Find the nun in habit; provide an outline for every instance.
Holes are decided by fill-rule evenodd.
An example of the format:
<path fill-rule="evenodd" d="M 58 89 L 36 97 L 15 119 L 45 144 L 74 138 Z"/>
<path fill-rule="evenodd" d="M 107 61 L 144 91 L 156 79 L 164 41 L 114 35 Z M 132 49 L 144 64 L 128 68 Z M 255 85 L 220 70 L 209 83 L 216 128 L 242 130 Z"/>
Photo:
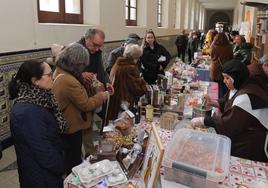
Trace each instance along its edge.
<path fill-rule="evenodd" d="M 224 82 L 229 90 L 223 98 L 218 100 L 213 100 L 208 96 L 206 96 L 206 105 L 220 108 L 220 113 L 215 113 L 210 117 L 192 119 L 191 124 L 194 126 L 200 126 L 204 125 L 210 127 L 214 127 L 217 133 L 228 136 L 231 140 L 231 155 L 234 156 L 256 161 L 267 162 L 267 146 L 268 138 L 267 140 L 268 118 L 268 92 L 253 80 L 249 79 L 249 72 L 246 66 L 238 60 L 233 59 L 222 65 L 222 73 L 224 80 Z"/>

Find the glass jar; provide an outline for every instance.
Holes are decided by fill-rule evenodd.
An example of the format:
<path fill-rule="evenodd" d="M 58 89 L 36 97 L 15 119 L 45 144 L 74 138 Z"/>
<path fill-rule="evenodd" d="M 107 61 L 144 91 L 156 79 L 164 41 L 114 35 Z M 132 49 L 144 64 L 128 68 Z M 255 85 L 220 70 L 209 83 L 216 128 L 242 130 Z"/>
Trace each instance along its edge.
<path fill-rule="evenodd" d="M 146 111 L 145 117 L 146 121 L 151 122 L 153 121 L 153 106 L 151 105 L 146 105 L 146 109 L 145 107 Z"/>

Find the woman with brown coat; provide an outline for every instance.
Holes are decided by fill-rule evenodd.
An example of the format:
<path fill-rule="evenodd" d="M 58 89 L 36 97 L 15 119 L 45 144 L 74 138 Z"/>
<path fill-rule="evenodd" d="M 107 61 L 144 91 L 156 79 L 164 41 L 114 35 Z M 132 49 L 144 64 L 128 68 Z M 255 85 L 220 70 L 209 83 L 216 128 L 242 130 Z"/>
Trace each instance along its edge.
<path fill-rule="evenodd" d="M 138 68 L 136 64 L 142 53 L 141 49 L 138 45 L 134 44 L 130 44 L 125 47 L 125 50 L 122 58 L 118 58 L 110 73 L 110 80 L 112 81 L 114 88 L 114 95 L 110 99 L 109 107 L 108 108 L 107 121 L 117 119 L 118 114 L 121 110 L 120 106 L 122 101 L 126 101 L 130 103 L 130 109 L 132 108 L 136 99 L 145 94 L 146 88 L 146 83 L 139 73 Z"/>
<path fill-rule="evenodd" d="M 223 79 L 221 73 L 221 66 L 226 62 L 232 59 L 233 58 L 233 54 L 232 47 L 229 42 L 225 34 L 226 33 L 218 33 L 215 38 L 213 42 L 211 47 L 212 51 L 211 52 L 211 58 L 212 60 L 210 70 L 210 76 L 212 81 L 215 81 L 219 83 L 219 98 L 222 98 L 227 91 L 227 88 L 223 82 Z"/>
<path fill-rule="evenodd" d="M 86 91 L 87 86 L 84 82 L 84 80 L 81 73 L 88 64 L 89 60 L 88 61 L 89 56 L 87 50 L 81 45 L 77 43 L 73 43 L 68 46 L 60 53 L 56 59 L 56 69 L 54 73 L 54 81 L 53 85 L 52 90 L 58 102 L 60 108 L 63 112 L 67 123 L 68 128 L 63 137 L 64 148 L 66 156 L 66 160 L 65 171 L 67 174 L 71 172 L 71 169 L 75 166 L 80 164 L 82 160 L 81 159 L 82 154 L 81 150 L 82 142 L 82 130 L 89 129 L 92 123 L 94 110 L 102 105 L 104 101 L 108 98 L 108 92 L 99 92 L 93 96 Z"/>

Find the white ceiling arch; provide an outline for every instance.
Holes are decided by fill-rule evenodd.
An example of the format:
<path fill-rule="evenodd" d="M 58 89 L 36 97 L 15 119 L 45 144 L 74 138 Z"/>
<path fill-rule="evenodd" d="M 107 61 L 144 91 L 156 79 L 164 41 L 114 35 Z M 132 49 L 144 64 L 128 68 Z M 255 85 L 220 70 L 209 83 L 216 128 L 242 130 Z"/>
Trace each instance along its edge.
<path fill-rule="evenodd" d="M 203 6 L 206 9 L 212 9 L 216 10 L 217 9 L 222 9 L 220 10 L 226 9 L 230 10 L 231 9 L 235 9 L 235 7 L 236 7 L 239 0 L 199 0 L 199 1 Z"/>

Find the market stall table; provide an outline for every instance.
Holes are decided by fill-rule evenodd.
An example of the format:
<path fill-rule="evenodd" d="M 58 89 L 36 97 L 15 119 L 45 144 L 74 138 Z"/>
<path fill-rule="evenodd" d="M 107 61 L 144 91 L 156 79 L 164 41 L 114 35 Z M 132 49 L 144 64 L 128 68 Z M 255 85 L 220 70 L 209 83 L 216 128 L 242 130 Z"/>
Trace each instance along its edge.
<path fill-rule="evenodd" d="M 243 185 L 249 188 L 267 188 L 268 186 L 268 163 L 263 163 L 244 159 L 231 156 L 229 170 L 229 174 L 225 179 L 223 182 L 219 183 L 219 188 L 238 188 L 239 185 Z M 158 187 L 167 188 L 187 188 L 187 186 L 182 185 L 175 182 L 168 181 L 164 179 L 164 172 L 163 168 L 161 168 L 160 173 L 161 185 Z M 166 146 L 168 142 L 172 137 L 173 132 L 163 129 L 159 128 L 159 133 L 163 143 L 165 147 Z"/>
<path fill-rule="evenodd" d="M 219 188 L 237 188 L 240 184 L 249 188 L 263 188 L 268 187 L 268 163 L 262 163 L 243 159 L 231 156 L 229 170 L 229 174 L 224 181 L 219 183 Z M 163 187 L 164 188 L 185 188 L 188 187 L 183 185 L 175 182 L 168 181 L 164 179 L 164 172 L 163 168 L 160 168 L 160 176 L 159 180 L 156 185 L 157 188 Z M 159 117 L 155 117 L 154 121 L 157 126 L 157 129 L 164 147 L 166 147 L 168 142 L 172 137 L 174 131 L 166 130 L 159 127 L 160 121 Z M 72 174 L 70 174 L 64 181 L 64 188 L 81 188 L 84 186 L 80 185 L 79 179 Z M 217 99 L 218 87 L 217 83 L 210 82 L 208 93 L 212 98 Z M 136 125 L 138 129 L 150 129 L 151 123 L 144 121 L 144 117 L 140 124 Z M 178 124 L 183 124 L 185 125 L 190 123 L 190 119 L 184 119 Z M 103 183 L 98 185 L 94 187 L 106 187 Z"/>
<path fill-rule="evenodd" d="M 210 74 L 209 76 L 210 72 L 209 69 L 205 68 L 196 68 L 196 75 L 197 73 L 196 78 L 196 80 L 206 81 L 210 81 Z"/>
<path fill-rule="evenodd" d="M 263 163 L 244 159 L 231 156 L 229 170 L 229 174 L 224 181 L 219 183 L 219 188 L 236 188 L 240 185 L 243 185 L 249 188 L 268 188 L 268 163 Z M 168 181 L 164 179 L 164 171 L 162 167 L 160 170 L 160 180 L 157 185 L 157 187 L 168 188 L 187 188 L 187 186 L 174 182 Z M 84 188 L 80 184 L 79 179 L 72 174 L 70 174 L 64 181 L 64 188 Z M 165 130 L 167 129 L 162 129 L 157 125 L 158 131 L 164 146 L 166 147 L 167 143 L 172 137 L 173 131 Z M 150 123 L 143 121 L 142 120 L 141 127 L 146 127 L 150 126 Z M 159 125 L 159 118 L 154 118 L 154 122 Z M 103 187 L 103 184 L 98 184 L 100 185 L 95 186 L 96 188 Z M 183 124 L 188 122 L 182 121 Z"/>

